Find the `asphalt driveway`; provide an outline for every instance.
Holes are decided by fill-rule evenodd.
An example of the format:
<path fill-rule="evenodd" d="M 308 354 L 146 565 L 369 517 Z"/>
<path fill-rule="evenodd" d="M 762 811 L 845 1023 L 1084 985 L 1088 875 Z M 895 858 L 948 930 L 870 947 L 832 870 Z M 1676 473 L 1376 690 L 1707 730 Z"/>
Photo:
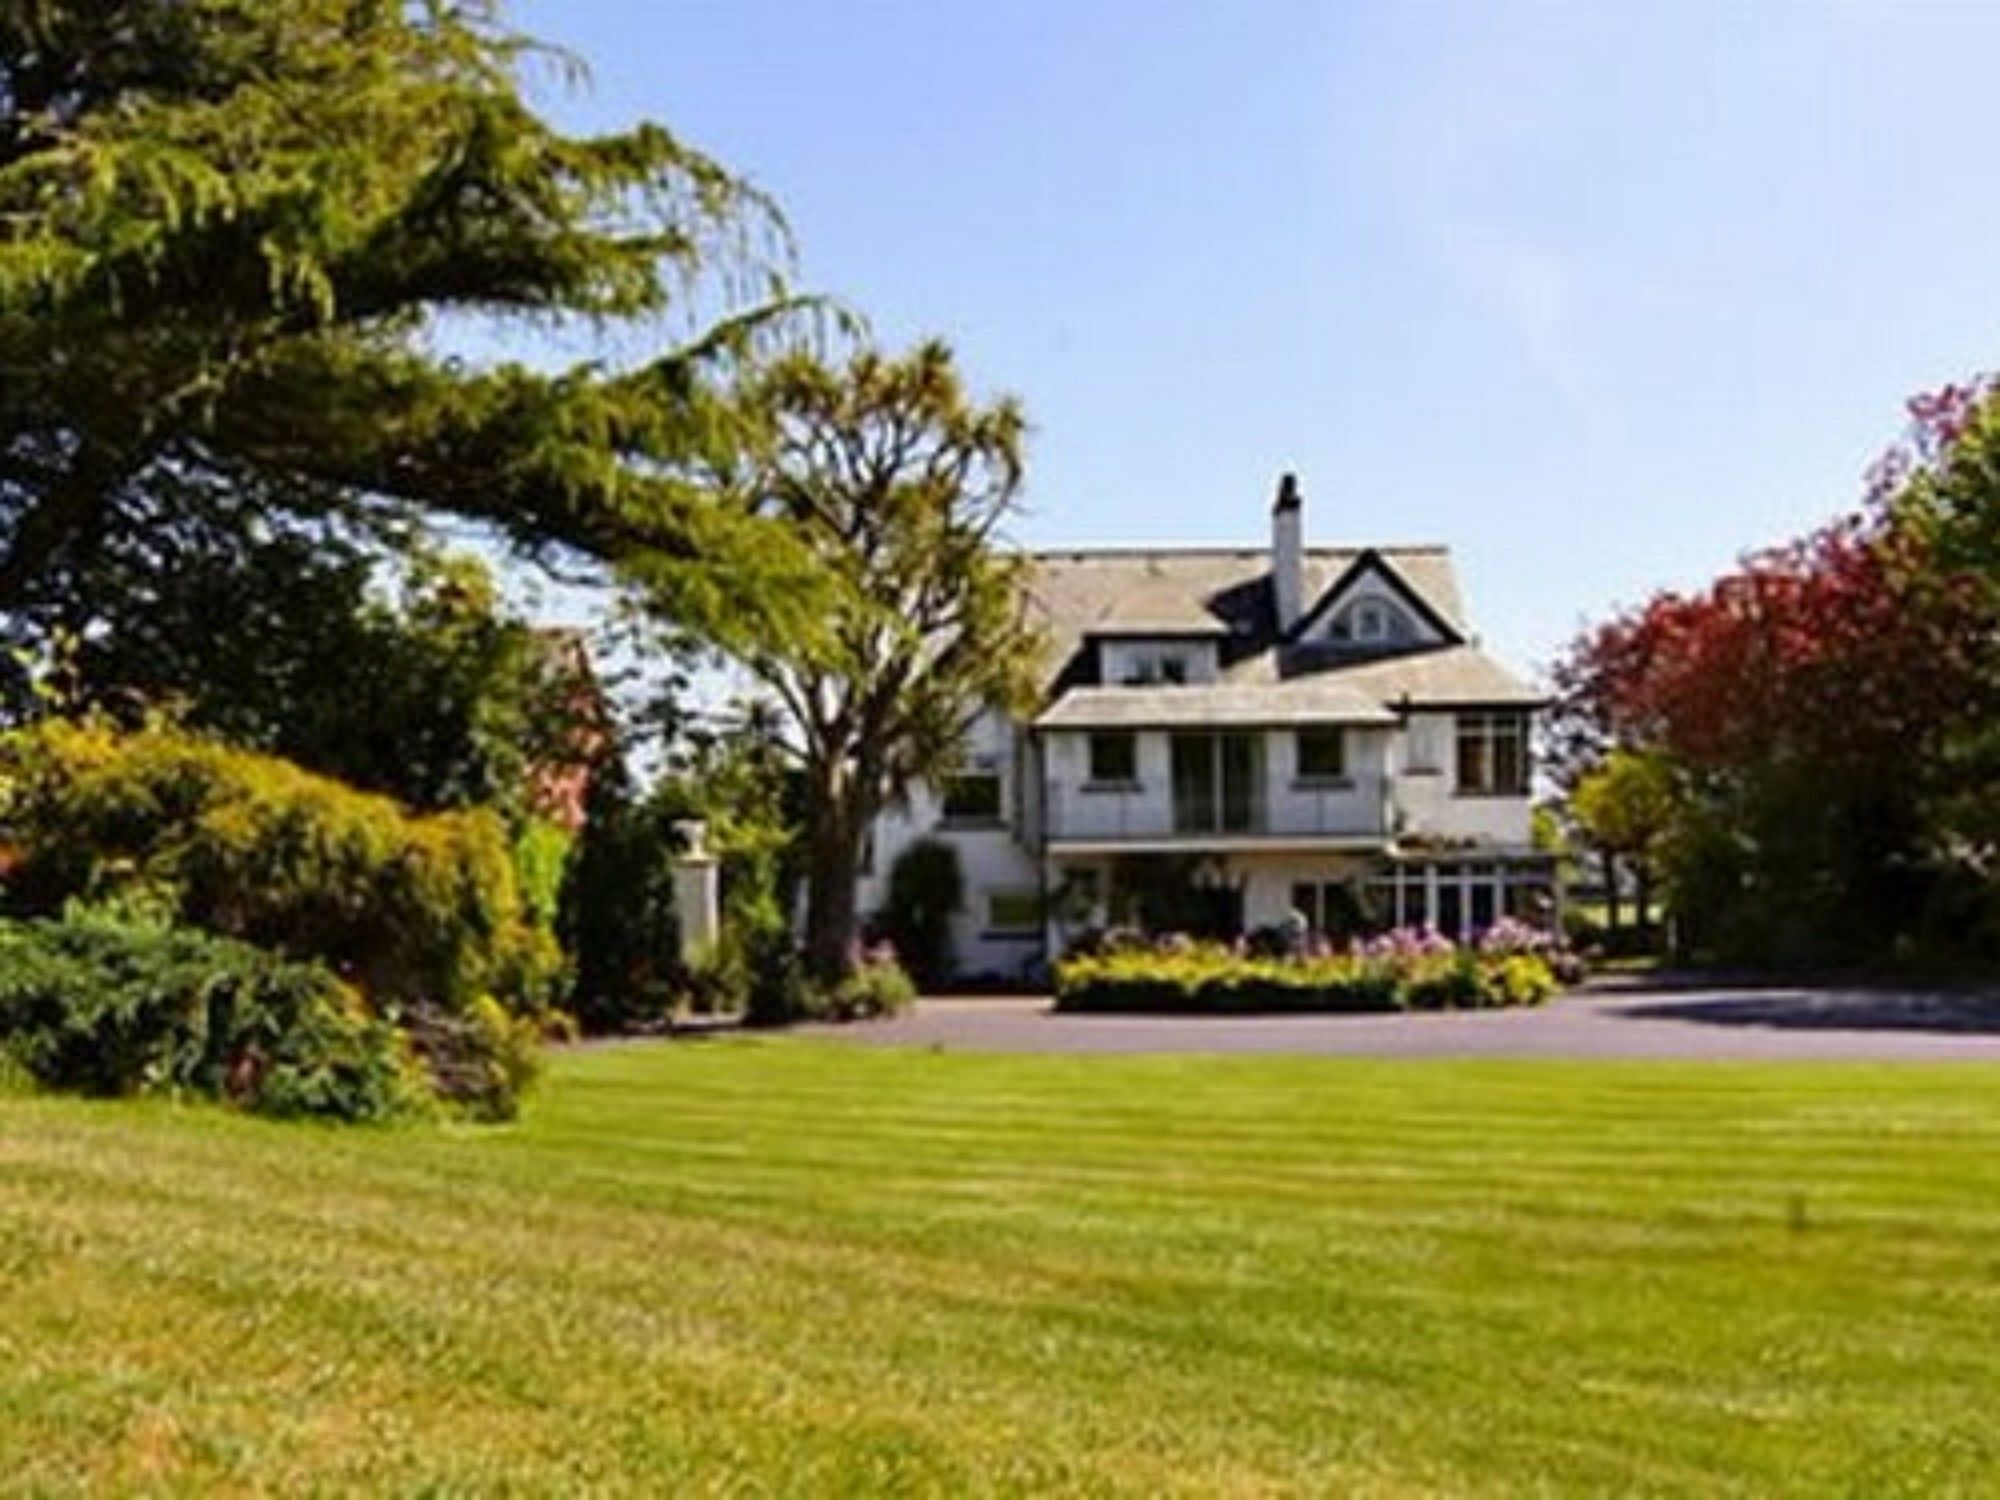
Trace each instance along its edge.
<path fill-rule="evenodd" d="M 804 1027 L 805 1032 L 859 1045 L 934 1046 L 948 1049 L 1075 1053 L 1281 1053 L 1427 1057 L 1949 1060 L 2000 1060 L 2000 991 L 1813 985 L 1788 986 L 1622 981 L 1595 984 L 1534 1010 L 1371 1016 L 1270 1016 L 1242 1017 L 1057 1015 L 1046 997 L 948 998 L 922 1001 L 909 1016 L 855 1027 Z"/>

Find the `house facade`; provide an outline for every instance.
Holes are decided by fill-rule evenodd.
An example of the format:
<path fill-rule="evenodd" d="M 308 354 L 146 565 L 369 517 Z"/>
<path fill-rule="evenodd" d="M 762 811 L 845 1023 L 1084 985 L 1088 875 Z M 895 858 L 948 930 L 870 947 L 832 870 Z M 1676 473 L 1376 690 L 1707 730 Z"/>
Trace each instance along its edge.
<path fill-rule="evenodd" d="M 1273 505 L 1268 548 L 1056 550 L 1033 555 L 1028 596 L 1051 645 L 1044 701 L 1023 723 L 988 717 L 975 726 L 960 774 L 877 823 L 860 897 L 864 912 L 879 907 L 896 854 L 917 838 L 936 837 L 958 850 L 967 896 L 953 933 L 957 967 L 967 976 L 1032 979 L 1082 929 L 1114 924 L 1227 936 L 1289 921 L 1293 911 L 1334 938 L 1394 925 L 1425 925 L 1468 938 L 1504 915 L 1549 921 L 1555 903 L 1552 863 L 1531 845 L 1530 730 L 1542 697 L 1480 649 L 1467 621 L 1450 557 L 1443 547 L 1315 548 L 1305 545 L 1303 496 L 1288 474 Z"/>

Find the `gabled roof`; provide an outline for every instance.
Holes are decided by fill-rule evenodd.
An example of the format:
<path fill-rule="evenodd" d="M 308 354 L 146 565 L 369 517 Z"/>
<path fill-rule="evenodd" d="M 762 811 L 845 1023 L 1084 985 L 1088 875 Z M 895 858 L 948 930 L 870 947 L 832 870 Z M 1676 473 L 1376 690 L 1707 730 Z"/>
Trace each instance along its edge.
<path fill-rule="evenodd" d="M 1220 635 L 1225 665 L 1269 652 L 1279 642 L 1269 577 L 1270 555 L 1268 548 L 1061 549 L 1031 553 L 1027 584 L 1030 606 L 1051 644 L 1048 677 L 1053 686 L 1074 680 L 1073 666 L 1087 636 Z M 1462 637 L 1466 633 L 1458 589 L 1448 552 L 1440 546 L 1391 546 L 1374 549 L 1343 547 L 1305 549 L 1304 597 L 1317 600 L 1363 556 L 1371 552 L 1389 564 L 1420 600 Z"/>
<path fill-rule="evenodd" d="M 1438 705 L 1534 706 L 1545 699 L 1471 643 L 1450 554 L 1442 546 L 1314 547 L 1304 552 L 1304 596 L 1314 602 L 1307 616 L 1328 606 L 1340 586 L 1374 566 L 1447 636 L 1447 644 L 1360 655 L 1351 649 L 1296 643 L 1278 632 L 1270 582 L 1270 552 L 1264 548 L 1062 549 L 1029 554 L 1029 603 L 1050 644 L 1046 681 L 1051 705 L 1038 722 L 1046 727 L 1125 724 L 1327 721 L 1374 722 L 1396 707 Z M 1207 685 L 1098 688 L 1086 644 L 1090 638 L 1214 636 L 1220 656 L 1220 681 Z"/>
<path fill-rule="evenodd" d="M 1367 548 L 1360 552 L 1338 578 L 1321 592 L 1314 603 L 1307 607 L 1291 634 L 1294 639 L 1308 635 L 1322 617 L 1328 613 L 1360 578 L 1371 574 L 1380 579 L 1414 612 L 1449 643 L 1463 642 L 1465 633 L 1458 624 L 1444 615 L 1377 548 Z"/>

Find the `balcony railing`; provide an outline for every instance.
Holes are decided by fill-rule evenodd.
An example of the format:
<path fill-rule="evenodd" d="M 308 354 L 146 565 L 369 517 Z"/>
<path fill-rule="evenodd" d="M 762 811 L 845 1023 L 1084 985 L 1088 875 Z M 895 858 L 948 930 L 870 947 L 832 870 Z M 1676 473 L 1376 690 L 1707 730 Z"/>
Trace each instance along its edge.
<path fill-rule="evenodd" d="M 1322 786 L 1296 785 L 1270 788 L 1262 795 L 1233 804 L 1214 800 L 1175 800 L 1163 786 L 1113 787 L 1055 783 L 1047 787 L 1044 830 L 1050 842 L 1185 842 L 1192 847 L 1231 839 L 1372 839 L 1385 837 L 1389 826 L 1380 777 Z"/>

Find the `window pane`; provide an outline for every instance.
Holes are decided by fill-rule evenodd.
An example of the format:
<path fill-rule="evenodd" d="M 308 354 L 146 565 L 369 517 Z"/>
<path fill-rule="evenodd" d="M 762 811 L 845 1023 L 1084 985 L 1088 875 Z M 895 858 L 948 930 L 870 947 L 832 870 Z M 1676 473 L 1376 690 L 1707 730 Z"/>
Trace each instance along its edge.
<path fill-rule="evenodd" d="M 1095 782 L 1131 782 L 1136 780 L 1136 763 L 1134 739 L 1130 733 L 1096 733 L 1089 736 L 1089 778 Z"/>
<path fill-rule="evenodd" d="M 987 928 L 992 931 L 1034 931 L 1041 925 L 1041 905 L 1038 893 L 1032 890 L 996 890 L 988 893 L 987 912 Z"/>
<path fill-rule="evenodd" d="M 1470 792 L 1486 792 L 1493 789 L 1492 772 L 1492 746 L 1487 718 L 1483 715 L 1464 715 L 1459 718 L 1457 732 L 1457 782 L 1460 790 Z"/>
<path fill-rule="evenodd" d="M 1299 731 L 1297 737 L 1297 775 L 1303 779 L 1337 779 L 1345 776 L 1344 757 L 1344 733 L 1338 729 L 1310 729 Z"/>
<path fill-rule="evenodd" d="M 1526 793 L 1528 785 L 1527 726 L 1525 716 L 1509 715 L 1496 720 L 1495 768 L 1496 790 L 1517 794 Z"/>
<path fill-rule="evenodd" d="M 1316 901 L 1317 889 L 1314 885 L 1302 884 L 1293 884 L 1291 891 L 1291 909 L 1304 916 L 1310 925 L 1317 929 L 1319 925 L 1319 914 Z"/>
<path fill-rule="evenodd" d="M 1470 928 L 1473 933 L 1478 933 L 1493 925 L 1495 917 L 1494 886 L 1484 881 L 1480 881 L 1470 885 Z"/>
<path fill-rule="evenodd" d="M 947 820 L 989 822 L 999 821 L 1001 816 L 1001 777 L 995 772 L 972 772 L 953 777 L 946 786 L 942 809 L 943 815 Z"/>
<path fill-rule="evenodd" d="M 1457 881 L 1440 884 L 1438 891 L 1438 909 L 1435 919 L 1435 925 L 1440 933 L 1455 940 L 1461 936 L 1463 922 L 1462 887 Z"/>

